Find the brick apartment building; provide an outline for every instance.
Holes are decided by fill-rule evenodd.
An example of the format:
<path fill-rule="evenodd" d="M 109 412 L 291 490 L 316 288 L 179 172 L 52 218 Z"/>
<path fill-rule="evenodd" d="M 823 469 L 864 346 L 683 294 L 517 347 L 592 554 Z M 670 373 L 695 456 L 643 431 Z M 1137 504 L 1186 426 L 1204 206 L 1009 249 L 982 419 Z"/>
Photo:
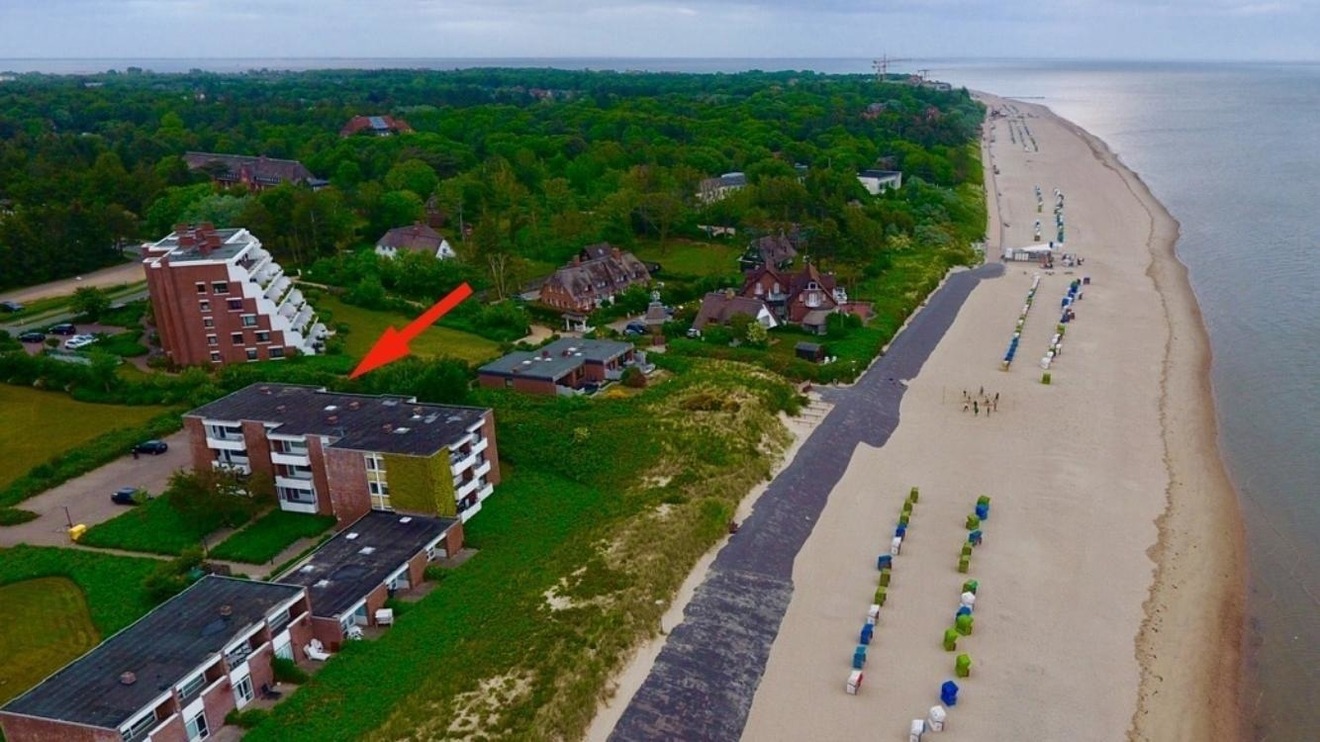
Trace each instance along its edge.
<path fill-rule="evenodd" d="M 0 709 L 0 730 L 9 742 L 181 742 L 209 737 L 223 725 L 226 713 L 249 705 L 273 679 L 272 658 L 305 659 L 300 649 L 313 638 L 307 590 L 299 586 L 213 576 L 203 578 Z"/>
<path fill-rule="evenodd" d="M 284 358 L 296 353 L 317 354 L 329 332 L 304 297 L 256 237 L 244 229 L 216 229 L 207 224 L 193 226 L 180 225 L 167 237 L 146 247 L 144 265 L 155 322 L 164 352 L 178 365 L 210 365 Z"/>
<path fill-rule="evenodd" d="M 305 559 L 277 578 L 278 583 L 306 586 L 312 607 L 313 636 L 331 651 L 337 651 L 354 627 L 378 626 L 378 612 L 385 607 L 387 599 L 397 593 L 422 584 L 426 566 L 433 560 L 455 556 L 462 547 L 463 531 L 461 522 L 455 519 L 371 511 L 341 531 Z"/>
<path fill-rule="evenodd" d="M 493 412 L 488 409 L 417 403 L 415 398 L 334 393 L 315 387 L 273 383 L 255 384 L 184 414 L 184 427 L 189 433 L 194 468 L 226 468 L 273 477 L 280 508 L 288 511 L 334 515 L 341 528 L 373 510 L 446 516 L 468 521 L 500 480 Z"/>
<path fill-rule="evenodd" d="M 589 383 L 601 384 L 608 380 L 619 380 L 625 367 L 645 360 L 644 354 L 640 358 L 631 343 L 570 337 L 556 340 L 535 351 L 515 351 L 481 367 L 478 371 L 478 381 L 481 386 L 489 388 L 510 388 L 525 392 L 552 395 L 580 388 Z"/>

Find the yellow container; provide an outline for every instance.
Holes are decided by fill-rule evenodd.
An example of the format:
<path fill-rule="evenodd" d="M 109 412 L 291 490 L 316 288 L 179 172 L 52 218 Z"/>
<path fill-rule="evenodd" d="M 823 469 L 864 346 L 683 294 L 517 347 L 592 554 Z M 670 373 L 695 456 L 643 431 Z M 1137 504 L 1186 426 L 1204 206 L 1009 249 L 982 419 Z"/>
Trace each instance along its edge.
<path fill-rule="evenodd" d="M 84 524 L 77 524 L 67 529 L 70 540 L 75 543 L 79 542 L 88 529 L 88 527 Z"/>

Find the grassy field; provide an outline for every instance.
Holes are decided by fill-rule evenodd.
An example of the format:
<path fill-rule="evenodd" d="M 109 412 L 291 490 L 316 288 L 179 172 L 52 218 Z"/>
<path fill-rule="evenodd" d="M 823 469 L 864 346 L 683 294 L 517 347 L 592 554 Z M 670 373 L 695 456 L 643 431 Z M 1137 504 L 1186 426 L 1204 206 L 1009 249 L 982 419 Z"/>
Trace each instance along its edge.
<path fill-rule="evenodd" d="M 291 512 L 275 509 L 231 536 L 212 550 L 210 556 L 217 559 L 257 564 L 263 564 L 270 561 L 286 548 L 300 539 L 319 536 L 335 524 L 335 518 L 328 516 L 318 516 Z"/>
<path fill-rule="evenodd" d="M 45 577 L 18 582 L 0 587 L 0 656 L 5 660 L 0 665 L 0 705 L 35 685 L 55 670 L 84 653 L 99 641 L 99 633 L 93 624 L 83 592 L 73 581 L 63 577 Z"/>
<path fill-rule="evenodd" d="M 640 242 L 633 251 L 636 256 L 644 261 L 661 263 L 662 271 L 658 278 L 683 276 L 694 277 L 735 274 L 739 273 L 738 259 L 744 250 L 745 241 L 736 239 L 731 242 L 700 243 L 672 238 L 666 241 L 664 250 L 654 241 Z"/>
<path fill-rule="evenodd" d="M 113 429 L 136 426 L 164 412 L 167 408 L 155 406 L 127 406 L 92 404 L 75 401 L 65 394 L 0 384 L 0 488 L 5 487 L 38 463 L 51 459 L 68 449 L 87 442 Z"/>
<path fill-rule="evenodd" d="M 445 577 L 432 593 L 413 605 L 380 640 L 349 644 L 308 683 L 248 734 L 250 741 L 385 739 L 581 739 L 609 679 L 641 639 L 653 633 L 668 601 L 699 556 L 722 536 L 735 503 L 765 477 L 787 437 L 774 412 L 795 404 L 791 388 L 762 371 L 742 365 L 676 359 L 684 370 L 634 396 L 617 400 L 544 398 L 486 391 L 478 403 L 494 405 L 500 418 L 501 465 L 505 481 L 466 528 L 468 543 L 481 552 Z M 556 608 L 548 605 L 547 590 L 557 597 Z M 371 694 L 361 693 L 365 678 L 370 678 Z"/>
<path fill-rule="evenodd" d="M 334 297 L 326 296 L 317 301 L 317 310 L 330 311 L 335 324 L 346 323 L 351 330 L 346 337 L 346 353 L 358 359 L 365 355 L 387 327 L 402 328 L 413 318 L 388 312 L 370 310 L 345 304 Z M 482 364 L 500 355 L 499 345 L 493 341 L 468 333 L 445 327 L 431 326 L 409 345 L 414 355 L 422 357 L 435 357 L 446 356 L 461 359 L 472 364 Z"/>
<path fill-rule="evenodd" d="M 110 520 L 94 526 L 86 532 L 80 543 L 90 546 L 169 555 L 180 555 L 186 548 L 202 546 L 202 538 L 224 526 L 221 516 L 210 517 L 200 520 L 188 520 L 170 506 L 168 495 L 155 498 L 144 504 L 136 506 Z"/>

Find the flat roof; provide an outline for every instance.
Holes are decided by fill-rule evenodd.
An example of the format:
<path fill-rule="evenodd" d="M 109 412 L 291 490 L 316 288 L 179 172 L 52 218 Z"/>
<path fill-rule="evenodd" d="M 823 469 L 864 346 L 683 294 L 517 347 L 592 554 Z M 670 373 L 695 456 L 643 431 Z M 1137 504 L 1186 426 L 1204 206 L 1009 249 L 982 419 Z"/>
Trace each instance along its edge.
<path fill-rule="evenodd" d="M 52 675 L 36 687 L 9 702 L 2 711 L 117 730 L 150 703 L 192 673 L 241 634 L 263 621 L 274 607 L 299 595 L 304 589 L 296 586 L 208 575 Z M 131 671 L 137 679 L 130 685 L 122 684 L 121 675 Z M 221 607 L 228 606 L 229 616 L 222 615 Z"/>
<path fill-rule="evenodd" d="M 371 511 L 333 537 L 306 559 L 277 579 L 283 583 L 307 587 L 314 616 L 335 617 L 342 615 L 384 582 L 410 559 L 443 536 L 459 520 L 377 511 Z"/>
<path fill-rule="evenodd" d="M 204 254 L 198 246 L 179 249 L 178 235 L 175 231 L 152 245 L 151 249 L 156 251 L 169 250 L 169 262 L 174 263 L 197 261 L 229 261 L 257 242 L 256 238 L 244 229 L 235 228 L 213 230 L 223 243 Z"/>
<path fill-rule="evenodd" d="M 535 351 L 516 351 L 481 367 L 478 372 L 503 376 L 543 379 L 555 381 L 587 362 L 602 364 L 619 357 L 634 349 L 630 343 L 616 341 L 574 338 L 560 338 Z"/>
<path fill-rule="evenodd" d="M 258 382 L 189 412 L 185 416 L 232 422 L 257 421 L 276 425 L 272 433 L 288 435 L 322 435 L 332 439 L 331 448 L 411 455 L 430 456 L 464 437 L 470 429 L 482 421 L 486 409 L 420 403 L 409 397 L 366 395 L 339 393 L 312 386 Z"/>

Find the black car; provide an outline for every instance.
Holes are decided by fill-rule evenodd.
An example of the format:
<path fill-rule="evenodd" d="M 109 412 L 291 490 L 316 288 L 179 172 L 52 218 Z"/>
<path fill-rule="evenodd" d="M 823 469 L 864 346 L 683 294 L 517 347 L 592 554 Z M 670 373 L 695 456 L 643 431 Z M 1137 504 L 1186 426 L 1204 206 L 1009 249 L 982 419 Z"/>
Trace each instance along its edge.
<path fill-rule="evenodd" d="M 115 491 L 111 496 L 112 503 L 123 505 L 135 505 L 139 504 L 139 489 L 135 487 L 123 487 Z"/>
<path fill-rule="evenodd" d="M 75 325 L 71 323 L 60 323 L 49 328 L 48 332 L 52 334 L 69 336 L 77 334 L 77 329 Z"/>
<path fill-rule="evenodd" d="M 39 343 L 44 341 L 46 337 L 45 333 L 38 331 L 27 331 L 18 335 L 18 341 L 26 343 Z"/>
<path fill-rule="evenodd" d="M 164 453 L 168 450 L 168 446 L 166 442 L 159 440 L 149 440 L 136 445 L 132 448 L 133 453 L 158 455 Z"/>
<path fill-rule="evenodd" d="M 22 304 L 12 301 L 7 300 L 3 301 L 0 301 L 0 310 L 12 313 L 21 311 L 25 308 Z"/>

